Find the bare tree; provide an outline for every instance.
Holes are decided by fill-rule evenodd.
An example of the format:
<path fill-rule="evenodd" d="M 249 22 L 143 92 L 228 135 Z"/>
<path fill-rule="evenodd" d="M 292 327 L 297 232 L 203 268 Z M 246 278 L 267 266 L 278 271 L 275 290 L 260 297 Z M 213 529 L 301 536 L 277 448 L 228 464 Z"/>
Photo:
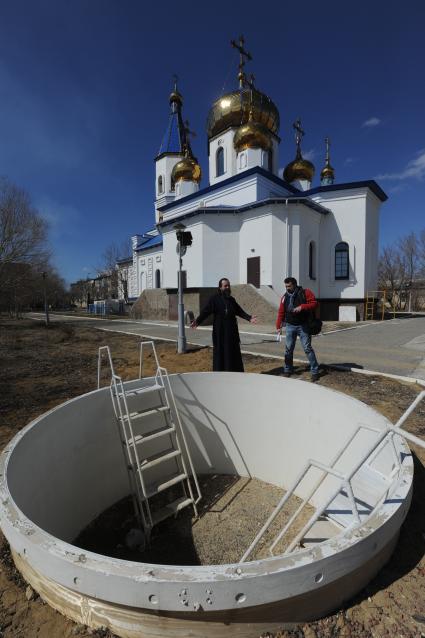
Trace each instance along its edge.
<path fill-rule="evenodd" d="M 11 275 L 13 269 L 6 268 L 12 264 L 36 264 L 48 259 L 47 240 L 47 223 L 38 213 L 32 205 L 26 192 L 14 185 L 5 178 L 0 178 L 0 281 L 3 287 L 6 283 L 6 277 Z"/>
<path fill-rule="evenodd" d="M 118 261 L 129 256 L 132 250 L 129 241 L 125 241 L 121 245 L 114 243 L 109 244 L 103 253 L 101 265 L 97 269 L 98 273 L 101 278 L 99 289 L 100 293 L 104 299 L 108 297 L 114 298 L 118 298 L 119 287 L 123 285 L 122 275 L 116 267 Z"/>
<path fill-rule="evenodd" d="M 401 309 L 411 305 L 412 298 L 415 299 L 414 294 L 412 297 L 412 291 L 418 278 L 421 273 L 422 264 L 425 257 L 425 231 L 423 231 L 419 239 L 413 232 L 401 238 L 392 245 L 385 247 L 381 254 L 378 265 L 378 273 L 379 289 L 387 291 L 387 297 L 394 308 Z"/>

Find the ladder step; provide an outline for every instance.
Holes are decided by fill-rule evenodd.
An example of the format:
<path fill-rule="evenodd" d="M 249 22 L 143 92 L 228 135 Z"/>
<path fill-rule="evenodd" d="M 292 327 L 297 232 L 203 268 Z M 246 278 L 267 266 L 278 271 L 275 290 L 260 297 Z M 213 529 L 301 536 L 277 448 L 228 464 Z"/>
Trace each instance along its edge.
<path fill-rule="evenodd" d="M 130 420 L 133 421 L 140 418 L 148 416 L 152 416 L 156 414 L 166 412 L 171 410 L 168 406 L 158 406 L 160 407 L 151 408 L 147 410 L 134 412 L 130 413 Z M 127 415 L 123 415 L 124 420 L 128 421 Z"/>
<path fill-rule="evenodd" d="M 188 478 L 186 473 L 179 474 L 173 475 L 166 479 L 159 482 L 150 484 L 147 489 L 147 498 L 151 498 L 151 497 Z"/>
<path fill-rule="evenodd" d="M 165 435 L 170 434 L 175 431 L 175 427 L 173 424 L 172 426 L 168 426 L 155 430 L 149 432 L 143 435 L 137 435 L 133 438 L 129 438 L 128 442 L 129 446 L 138 445 L 142 443 L 145 443 L 154 439 Z"/>
<path fill-rule="evenodd" d="M 164 507 L 154 513 L 152 517 L 153 519 L 153 524 L 156 524 L 162 521 L 171 516 L 176 514 L 185 507 L 189 505 L 193 504 L 193 499 L 185 497 L 181 497 Z"/>
<path fill-rule="evenodd" d="M 160 463 L 171 459 L 181 455 L 181 452 L 178 450 L 171 449 L 157 454 L 156 454 L 141 462 L 140 466 L 142 471 L 149 469 Z"/>
<path fill-rule="evenodd" d="M 163 386 L 159 384 L 154 384 L 152 385 L 140 388 L 136 388 L 131 390 L 126 390 L 125 389 L 124 394 L 126 397 L 135 396 L 142 394 L 159 391 L 160 390 L 165 390 L 164 386 Z M 122 396 L 122 393 L 119 393 L 119 396 Z"/>

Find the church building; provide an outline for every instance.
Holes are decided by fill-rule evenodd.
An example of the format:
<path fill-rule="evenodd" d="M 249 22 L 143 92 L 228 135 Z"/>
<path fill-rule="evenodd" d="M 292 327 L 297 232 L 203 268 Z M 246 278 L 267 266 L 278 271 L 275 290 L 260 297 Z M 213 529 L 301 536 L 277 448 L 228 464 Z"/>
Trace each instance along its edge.
<path fill-rule="evenodd" d="M 132 237 L 133 256 L 117 265 L 126 284 L 128 298 L 138 298 L 144 290 L 159 288 L 175 294 L 179 259 L 176 249 L 176 223 L 183 224 L 192 235 L 193 241 L 183 259 L 185 290 L 194 292 L 214 288 L 221 277 L 227 276 L 233 284 L 250 284 L 258 289 L 268 287 L 280 296 L 284 291 L 284 278 L 293 275 L 303 287 L 311 288 L 320 302 L 322 319 L 337 319 L 340 305 L 355 306 L 361 318 L 366 292 L 376 290 L 380 207 L 387 197 L 374 180 L 338 183 L 331 163 L 328 138 L 319 180 L 315 181 L 315 166 L 302 155 L 303 132 L 299 118 L 294 124 L 295 138 L 294 158 L 279 177 L 280 114 L 272 99 L 256 87 L 253 79 L 246 76 L 244 66 L 248 55 L 242 38 L 233 44 L 240 52 L 238 88 L 219 97 L 211 106 L 207 120 L 208 152 L 208 186 L 200 188 L 201 167 L 191 148 L 189 129 L 183 118 L 183 99 L 176 86 L 169 97 L 170 109 L 168 127 L 155 163 L 155 225 L 152 230 Z"/>

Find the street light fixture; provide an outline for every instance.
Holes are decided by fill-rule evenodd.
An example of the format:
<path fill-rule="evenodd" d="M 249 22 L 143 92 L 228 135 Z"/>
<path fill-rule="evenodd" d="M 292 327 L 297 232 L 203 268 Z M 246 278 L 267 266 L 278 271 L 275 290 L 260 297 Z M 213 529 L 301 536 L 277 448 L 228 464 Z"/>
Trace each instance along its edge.
<path fill-rule="evenodd" d="M 187 249 L 192 243 L 192 234 L 188 231 L 184 230 L 187 228 L 182 224 L 177 222 L 173 227 L 176 232 L 177 242 L 177 251 L 179 258 L 178 283 L 178 341 L 177 352 L 181 354 L 186 352 L 186 343 L 184 317 L 183 288 L 182 267 L 182 259 Z"/>

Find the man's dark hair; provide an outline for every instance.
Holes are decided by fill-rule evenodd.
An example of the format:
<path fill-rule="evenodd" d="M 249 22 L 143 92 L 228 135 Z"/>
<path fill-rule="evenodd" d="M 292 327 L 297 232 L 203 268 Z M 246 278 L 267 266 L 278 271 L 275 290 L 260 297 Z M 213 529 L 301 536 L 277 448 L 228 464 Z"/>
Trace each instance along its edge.
<path fill-rule="evenodd" d="M 219 290 L 221 290 L 221 286 L 223 281 L 228 281 L 230 285 L 230 280 L 226 277 L 224 277 L 220 279 L 218 285 Z"/>
<path fill-rule="evenodd" d="M 295 286 L 297 286 L 297 280 L 293 277 L 288 277 L 284 279 L 284 283 L 286 284 L 290 284 L 291 283 Z"/>

